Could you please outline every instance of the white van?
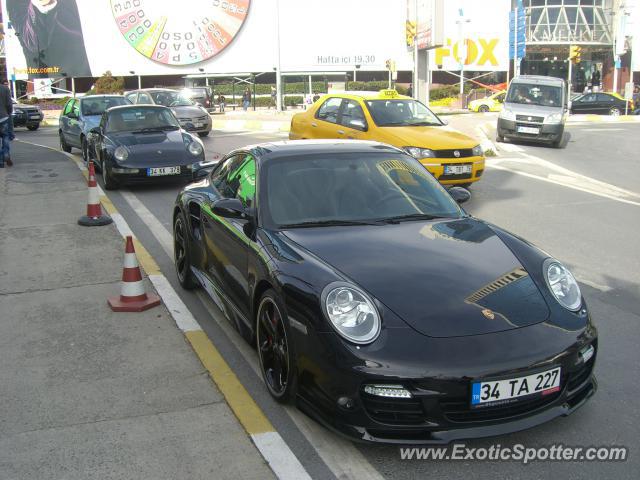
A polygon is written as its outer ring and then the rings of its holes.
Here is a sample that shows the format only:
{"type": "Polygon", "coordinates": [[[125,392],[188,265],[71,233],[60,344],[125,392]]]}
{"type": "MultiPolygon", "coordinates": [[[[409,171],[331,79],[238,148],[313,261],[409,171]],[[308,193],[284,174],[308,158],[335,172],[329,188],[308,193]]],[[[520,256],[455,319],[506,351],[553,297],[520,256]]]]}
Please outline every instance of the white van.
{"type": "Polygon", "coordinates": [[[496,141],[515,140],[541,142],[557,147],[561,146],[565,124],[569,110],[566,83],[563,79],[553,77],[535,76],[524,76],[516,76],[510,83],[503,107],[498,120],[496,141]]]}

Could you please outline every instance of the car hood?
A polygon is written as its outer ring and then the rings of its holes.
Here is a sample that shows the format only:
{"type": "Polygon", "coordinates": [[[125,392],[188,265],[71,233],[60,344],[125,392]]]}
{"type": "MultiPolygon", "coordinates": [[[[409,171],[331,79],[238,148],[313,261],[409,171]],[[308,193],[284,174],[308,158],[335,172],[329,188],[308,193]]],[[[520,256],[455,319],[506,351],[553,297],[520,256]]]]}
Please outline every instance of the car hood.
{"type": "Polygon", "coordinates": [[[545,321],[549,315],[549,310],[536,284],[512,252],[486,224],[473,218],[423,222],[412,221],[386,226],[323,227],[287,230],[284,235],[343,273],[393,311],[418,332],[431,337],[450,337],[486,334],[523,327],[545,321]]]}
{"type": "Polygon", "coordinates": [[[395,127],[381,127],[377,130],[386,138],[380,140],[398,147],[412,146],[436,150],[447,149],[463,149],[472,148],[480,143],[466,135],[446,126],[397,126],[395,127]]]}
{"type": "Polygon", "coordinates": [[[183,131],[177,130],[176,131],[141,133],[134,133],[126,132],[111,134],[110,138],[115,145],[119,145],[126,146],[129,151],[129,156],[125,162],[120,162],[124,165],[131,166],[153,165],[164,166],[193,163],[200,159],[193,156],[187,151],[183,131]]]}
{"type": "Polygon", "coordinates": [[[177,106],[175,107],[171,107],[171,109],[178,118],[195,118],[204,116],[209,114],[204,112],[197,106],[177,106]]]}

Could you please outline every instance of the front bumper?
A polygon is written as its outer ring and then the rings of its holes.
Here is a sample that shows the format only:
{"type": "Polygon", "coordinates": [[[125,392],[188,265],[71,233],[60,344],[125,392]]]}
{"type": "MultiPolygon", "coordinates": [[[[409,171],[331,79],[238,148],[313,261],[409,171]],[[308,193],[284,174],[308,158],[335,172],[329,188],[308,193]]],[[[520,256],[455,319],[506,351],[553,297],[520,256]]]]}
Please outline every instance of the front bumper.
{"type": "MultiPolygon", "coordinates": [[[[501,435],[527,429],[561,416],[568,416],[583,405],[597,391],[597,383],[593,374],[597,353],[597,335],[594,328],[588,328],[579,336],[579,340],[558,354],[545,354],[545,358],[530,362],[523,360],[520,367],[484,370],[482,365],[461,366],[460,355],[441,361],[449,371],[442,371],[420,362],[400,368],[402,361],[388,363],[396,368],[383,368],[384,362],[375,368],[376,361],[370,360],[357,367],[346,368],[335,365],[323,368],[313,361],[311,371],[300,376],[298,404],[299,408],[334,431],[358,441],[397,444],[445,444],[456,440],[501,435]],[[547,368],[562,366],[560,391],[547,395],[505,405],[474,409],[469,407],[472,380],[480,378],[515,377],[538,368],[547,368]],[[370,395],[363,391],[366,384],[401,385],[412,393],[412,398],[389,398],[370,395]],[[595,349],[594,355],[584,364],[578,352],[590,343],[595,349]],[[346,408],[343,398],[350,399],[351,408],[346,408]],[[393,370],[407,372],[407,376],[395,374],[393,370]],[[423,376],[415,375],[420,372],[431,372],[423,376]]],[[[458,345],[466,344],[470,349],[481,351],[487,338],[475,340],[469,337],[453,341],[458,345]]],[[[319,347],[324,351],[336,351],[334,341],[328,338],[320,338],[319,347]]],[[[308,365],[313,347],[308,347],[302,365],[308,365]]],[[[502,340],[513,338],[513,333],[495,339],[500,345],[502,340]]],[[[337,363],[349,362],[342,354],[337,363]]],[[[405,342],[407,351],[412,351],[411,345],[405,342]]],[[[503,360],[505,366],[513,362],[503,360]]]]}
{"type": "Polygon", "coordinates": [[[427,158],[418,160],[440,181],[442,185],[453,185],[473,183],[479,180],[484,172],[485,166],[485,157],[475,156],[477,157],[455,158],[427,158]],[[471,172],[463,174],[445,174],[445,165],[471,165],[471,172]]]}
{"type": "Polygon", "coordinates": [[[195,179],[195,170],[193,170],[182,164],[179,174],[152,176],[147,175],[147,167],[140,167],[138,168],[115,166],[116,169],[138,170],[135,172],[121,173],[111,170],[113,177],[120,183],[132,184],[153,183],[190,182],[195,179]]]}
{"type": "Polygon", "coordinates": [[[527,141],[549,143],[557,142],[561,139],[564,131],[564,123],[550,124],[532,124],[523,122],[507,120],[499,118],[498,123],[497,132],[499,136],[527,141]],[[518,132],[518,127],[531,127],[540,129],[538,134],[518,132]]]}
{"type": "Polygon", "coordinates": [[[194,133],[201,133],[210,132],[212,129],[212,121],[210,116],[206,115],[197,119],[179,119],[180,124],[183,129],[189,132],[194,133]]]}

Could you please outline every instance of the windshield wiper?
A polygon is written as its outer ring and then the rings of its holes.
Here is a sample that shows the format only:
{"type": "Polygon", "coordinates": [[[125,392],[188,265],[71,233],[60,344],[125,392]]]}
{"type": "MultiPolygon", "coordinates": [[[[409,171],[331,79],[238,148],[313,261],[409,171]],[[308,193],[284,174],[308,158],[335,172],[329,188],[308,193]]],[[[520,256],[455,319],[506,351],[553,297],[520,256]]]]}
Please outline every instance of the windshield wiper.
{"type": "Polygon", "coordinates": [[[134,130],[130,133],[145,133],[162,132],[167,127],[145,127],[145,128],[134,130]]]}
{"type": "Polygon", "coordinates": [[[366,225],[380,225],[381,220],[320,220],[316,221],[309,221],[297,223],[287,224],[281,225],[281,228],[300,228],[322,226],[343,226],[366,225]]]}
{"type": "Polygon", "coordinates": [[[416,122],[409,123],[406,125],[413,126],[440,126],[443,124],[439,123],[424,121],[420,121],[416,122]]]}
{"type": "Polygon", "coordinates": [[[429,220],[445,218],[453,218],[449,216],[437,215],[423,213],[411,213],[413,214],[398,215],[396,216],[381,218],[377,220],[387,223],[398,223],[404,220],[429,220]]]}

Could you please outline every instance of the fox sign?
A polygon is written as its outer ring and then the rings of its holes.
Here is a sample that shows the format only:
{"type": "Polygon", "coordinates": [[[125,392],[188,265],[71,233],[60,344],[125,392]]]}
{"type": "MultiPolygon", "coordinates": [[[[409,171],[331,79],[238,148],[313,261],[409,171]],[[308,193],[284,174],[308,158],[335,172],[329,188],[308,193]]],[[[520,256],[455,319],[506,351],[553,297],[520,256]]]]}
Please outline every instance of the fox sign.
{"type": "Polygon", "coordinates": [[[450,0],[444,3],[444,41],[442,46],[433,50],[429,56],[432,69],[453,70],[460,70],[462,63],[465,70],[476,71],[502,71],[507,70],[509,65],[508,50],[510,0],[492,0],[492,9],[487,9],[485,3],[474,0],[450,0]]]}

